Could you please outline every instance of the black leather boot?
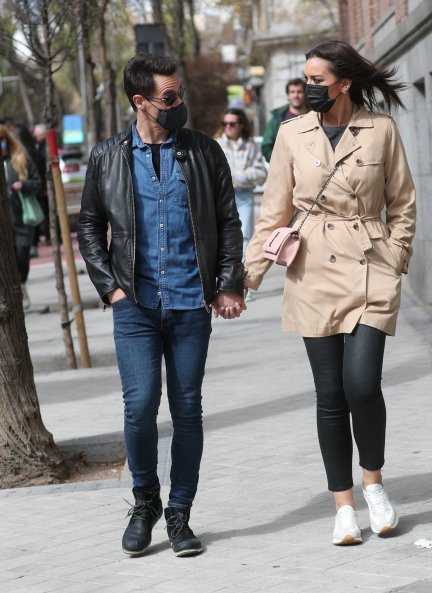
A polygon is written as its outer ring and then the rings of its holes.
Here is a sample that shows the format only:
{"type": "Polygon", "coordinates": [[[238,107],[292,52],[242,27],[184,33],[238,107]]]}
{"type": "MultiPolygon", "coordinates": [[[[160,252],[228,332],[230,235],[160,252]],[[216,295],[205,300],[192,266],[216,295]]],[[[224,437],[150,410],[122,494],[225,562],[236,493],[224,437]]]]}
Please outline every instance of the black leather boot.
{"type": "Polygon", "coordinates": [[[201,542],[194,534],[188,524],[190,516],[190,508],[186,507],[177,508],[173,507],[169,507],[164,510],[167,527],[168,536],[170,540],[171,546],[176,556],[186,556],[199,554],[203,549],[201,542]]]}
{"type": "Polygon", "coordinates": [[[132,556],[137,556],[143,553],[147,549],[151,542],[151,535],[153,527],[162,515],[163,508],[159,492],[152,495],[143,491],[133,489],[133,493],[135,498],[135,505],[132,504],[127,516],[132,516],[122,538],[122,548],[124,552],[132,556]]]}

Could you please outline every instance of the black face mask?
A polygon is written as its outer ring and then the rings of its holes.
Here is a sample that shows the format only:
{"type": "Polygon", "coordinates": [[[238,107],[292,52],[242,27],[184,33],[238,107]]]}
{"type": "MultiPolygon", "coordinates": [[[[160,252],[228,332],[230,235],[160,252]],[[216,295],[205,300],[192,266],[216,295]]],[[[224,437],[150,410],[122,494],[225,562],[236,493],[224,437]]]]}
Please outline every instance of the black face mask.
{"type": "Polygon", "coordinates": [[[186,123],[188,115],[188,111],[186,105],[182,101],[177,107],[170,109],[165,110],[159,109],[158,110],[156,118],[154,118],[156,122],[160,124],[164,129],[171,131],[183,127],[186,123]]]}
{"type": "MultiPolygon", "coordinates": [[[[323,85],[306,84],[305,93],[306,101],[309,107],[314,111],[322,113],[327,113],[333,106],[340,93],[339,93],[335,99],[330,99],[328,95],[328,90],[332,85],[327,86],[323,85]]],[[[332,84],[338,84],[337,82],[332,84]]]]}

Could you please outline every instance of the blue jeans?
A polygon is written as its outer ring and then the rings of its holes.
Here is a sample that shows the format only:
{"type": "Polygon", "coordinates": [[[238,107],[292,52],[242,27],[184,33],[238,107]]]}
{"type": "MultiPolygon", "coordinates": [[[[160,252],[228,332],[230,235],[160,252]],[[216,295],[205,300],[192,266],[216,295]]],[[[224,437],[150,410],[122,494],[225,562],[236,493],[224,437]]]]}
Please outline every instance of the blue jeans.
{"type": "Polygon", "coordinates": [[[173,426],[173,434],[171,450],[171,487],[168,505],[174,507],[190,507],[196,493],[203,447],[203,430],[202,423],[201,390],[211,330],[211,315],[203,308],[190,310],[152,309],[133,304],[129,299],[125,298],[113,304],[114,336],[118,365],[123,389],[125,441],[129,467],[133,477],[133,486],[154,492],[160,489],[157,473],[157,448],[158,442],[157,419],[162,389],[161,365],[163,355],[166,367],[168,399],[173,426]]]}
{"type": "Polygon", "coordinates": [[[236,189],[235,194],[236,204],[242,225],[243,241],[243,258],[245,255],[247,246],[254,232],[254,195],[252,190],[242,190],[236,189]]]}

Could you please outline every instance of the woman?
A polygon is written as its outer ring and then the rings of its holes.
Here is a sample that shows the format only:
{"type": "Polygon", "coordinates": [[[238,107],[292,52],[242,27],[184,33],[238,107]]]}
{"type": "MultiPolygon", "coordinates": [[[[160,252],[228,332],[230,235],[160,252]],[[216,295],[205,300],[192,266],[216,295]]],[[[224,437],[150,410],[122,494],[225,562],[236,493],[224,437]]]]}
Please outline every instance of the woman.
{"type": "Polygon", "coordinates": [[[247,245],[253,233],[254,225],[254,197],[253,190],[255,186],[263,185],[267,177],[267,170],[261,154],[252,137],[251,125],[244,111],[237,108],[230,108],[225,111],[222,123],[222,133],[217,139],[225,154],[231,169],[232,178],[235,191],[237,207],[242,224],[243,240],[243,256],[245,253],[247,245]]]}
{"type": "Polygon", "coordinates": [[[21,202],[18,193],[19,192],[25,195],[37,195],[41,186],[41,180],[37,170],[20,141],[4,126],[0,124],[0,138],[8,192],[9,207],[12,225],[15,254],[21,281],[24,309],[28,309],[30,305],[30,300],[25,286],[29,272],[30,260],[30,250],[32,245],[34,229],[23,223],[21,202]]]}
{"type": "Polygon", "coordinates": [[[372,530],[379,535],[397,527],[398,517],[383,488],[381,471],[384,461],[386,411],[381,389],[381,374],[386,335],[394,335],[400,300],[400,274],[407,271],[415,225],[415,190],[396,125],[390,116],[377,113],[379,89],[387,109],[403,105],[397,93],[406,86],[393,81],[394,70],[381,70],[363,58],[348,44],[338,41],[321,43],[305,55],[306,96],[312,112],[282,124],[276,142],[259,220],[247,251],[245,286],[256,290],[271,262],[263,256],[263,243],[275,228],[288,225],[298,210],[293,227],[298,228],[303,221],[300,250],[286,274],[283,309],[284,330],[298,332],[304,339],[316,386],[318,436],[330,490],[335,498],[336,514],[333,543],[341,545],[362,542],[352,489],[352,432],[359,451],[364,496],[368,504],[372,530]],[[313,201],[336,164],[337,170],[317,203],[313,201]],[[385,208],[385,223],[380,214],[385,208]]]}
{"type": "Polygon", "coordinates": [[[37,195],[37,199],[45,215],[45,218],[41,224],[34,228],[34,233],[32,246],[30,252],[30,257],[37,257],[38,255],[37,249],[40,239],[40,234],[48,235],[49,220],[49,216],[47,198],[43,189],[46,185],[45,176],[46,178],[46,171],[45,160],[37,148],[35,139],[29,129],[23,124],[17,124],[16,129],[16,136],[24,147],[31,160],[36,166],[38,172],[41,179],[41,188],[37,195]]]}

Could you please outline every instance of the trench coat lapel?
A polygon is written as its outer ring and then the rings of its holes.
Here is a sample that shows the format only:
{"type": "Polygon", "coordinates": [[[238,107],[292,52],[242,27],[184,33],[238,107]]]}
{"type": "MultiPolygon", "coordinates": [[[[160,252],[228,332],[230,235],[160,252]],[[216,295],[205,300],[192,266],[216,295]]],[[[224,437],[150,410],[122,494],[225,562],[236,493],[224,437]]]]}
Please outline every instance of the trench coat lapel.
{"type": "Polygon", "coordinates": [[[336,162],[340,162],[357,150],[362,147],[362,136],[364,139],[364,135],[361,132],[362,128],[373,128],[373,123],[371,118],[364,106],[359,108],[355,108],[347,128],[341,139],[337,145],[335,151],[335,158],[336,162]]]}
{"type": "MultiPolygon", "coordinates": [[[[336,147],[335,151],[332,150],[331,144],[321,126],[317,113],[311,112],[303,118],[299,127],[299,136],[303,136],[306,148],[320,165],[324,166],[330,172],[336,163],[343,161],[355,151],[362,147],[361,136],[361,128],[373,128],[373,123],[371,117],[368,112],[364,107],[355,107],[348,126],[336,147]]],[[[342,174],[337,172],[332,180],[349,191],[354,191],[342,174]]]]}
{"type": "Polygon", "coordinates": [[[299,133],[301,140],[305,143],[305,147],[310,153],[317,166],[324,166],[330,172],[335,163],[335,156],[330,143],[320,125],[318,114],[314,112],[309,112],[301,121],[299,128],[299,133]]]}

